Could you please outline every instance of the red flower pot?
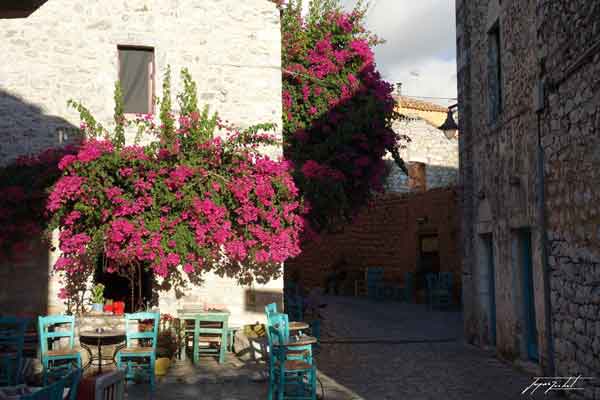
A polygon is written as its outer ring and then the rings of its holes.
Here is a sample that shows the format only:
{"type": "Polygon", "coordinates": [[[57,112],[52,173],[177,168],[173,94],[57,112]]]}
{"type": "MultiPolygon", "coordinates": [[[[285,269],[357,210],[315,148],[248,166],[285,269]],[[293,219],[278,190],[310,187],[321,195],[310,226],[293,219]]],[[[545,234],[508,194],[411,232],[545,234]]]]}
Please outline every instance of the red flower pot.
{"type": "Polygon", "coordinates": [[[104,307],[104,312],[111,313],[113,312],[113,304],[105,304],[104,307]]]}
{"type": "Polygon", "coordinates": [[[125,304],[124,302],[114,302],[113,305],[113,313],[116,315],[122,315],[124,314],[125,304]]]}

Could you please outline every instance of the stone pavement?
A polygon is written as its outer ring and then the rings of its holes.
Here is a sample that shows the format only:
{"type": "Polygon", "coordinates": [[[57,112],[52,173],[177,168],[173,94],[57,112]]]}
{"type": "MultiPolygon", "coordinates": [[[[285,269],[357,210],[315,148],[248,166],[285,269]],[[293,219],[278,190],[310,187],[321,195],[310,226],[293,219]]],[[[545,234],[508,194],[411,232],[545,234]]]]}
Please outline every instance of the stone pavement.
{"type": "MultiPolygon", "coordinates": [[[[226,362],[221,366],[212,358],[201,359],[200,365],[194,366],[187,360],[178,361],[171,367],[167,376],[158,378],[156,392],[151,394],[147,383],[130,383],[127,387],[127,396],[129,400],[143,400],[148,399],[167,400],[258,400],[267,398],[267,382],[265,373],[266,367],[264,363],[258,363],[251,361],[243,362],[232,354],[228,354],[226,362]]],[[[328,400],[360,400],[361,398],[325,375],[319,373],[319,393],[326,392],[328,400]]]]}
{"type": "MultiPolygon", "coordinates": [[[[456,312],[428,311],[425,306],[387,302],[379,303],[359,298],[328,296],[323,299],[328,305],[322,312],[323,344],[315,350],[320,382],[318,392],[326,400],[427,400],[431,399],[468,400],[555,399],[554,395],[545,396],[540,390],[533,396],[522,396],[521,391],[533,382],[530,376],[495,358],[488,352],[463,344],[461,314],[456,312]]],[[[170,370],[167,376],[160,379],[154,396],[150,395],[147,384],[129,384],[127,397],[131,400],[153,399],[193,400],[254,400],[267,399],[266,364],[240,360],[230,353],[224,366],[211,359],[202,359],[200,366],[193,366],[187,361],[178,361],[170,370]]]]}
{"type": "Polygon", "coordinates": [[[391,302],[379,303],[360,298],[327,296],[323,301],[329,305],[323,310],[323,343],[316,360],[320,370],[366,400],[395,400],[400,399],[419,400],[423,399],[498,400],[534,398],[553,399],[551,395],[545,396],[539,391],[533,396],[521,396],[521,391],[532,383],[531,377],[500,361],[488,352],[463,344],[462,335],[462,321],[460,312],[429,311],[423,305],[411,305],[391,302]]]}

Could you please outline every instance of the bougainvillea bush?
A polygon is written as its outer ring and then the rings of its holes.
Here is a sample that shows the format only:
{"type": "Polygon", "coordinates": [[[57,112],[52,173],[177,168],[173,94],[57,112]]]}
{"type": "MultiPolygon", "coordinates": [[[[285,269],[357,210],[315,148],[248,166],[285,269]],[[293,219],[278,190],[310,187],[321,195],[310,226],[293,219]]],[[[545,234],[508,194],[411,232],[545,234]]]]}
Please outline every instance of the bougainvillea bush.
{"type": "Polygon", "coordinates": [[[383,157],[388,150],[403,170],[405,168],[397,150],[409,138],[395,134],[390,125],[397,116],[394,110],[393,87],[383,80],[376,68],[372,47],[381,42],[363,28],[364,8],[360,5],[351,13],[343,12],[337,0],[313,0],[308,16],[304,19],[301,14],[302,1],[291,0],[282,6],[283,66],[284,149],[286,157],[294,164],[294,177],[300,190],[310,207],[310,220],[312,227],[321,230],[348,219],[371,198],[372,192],[381,190],[387,171],[383,157]]]}
{"type": "Polygon", "coordinates": [[[64,157],[59,166],[63,173],[49,196],[47,209],[52,215],[50,229],[60,228],[59,242],[62,253],[54,268],[65,276],[65,296],[75,296],[92,272],[95,260],[101,253],[106,258],[106,270],[126,274],[139,266],[152,270],[159,279],[161,288],[181,287],[188,279],[194,283],[200,282],[202,272],[206,271],[237,278],[241,283],[264,282],[279,274],[282,261],[299,254],[299,235],[303,227],[302,206],[287,162],[271,159],[258,151],[258,146],[278,144],[268,132],[274,126],[265,124],[241,131],[222,123],[206,109],[201,113],[196,103],[196,86],[185,69],[182,74],[185,91],[178,96],[180,112],[175,116],[171,111],[169,76],[165,77],[159,121],[151,115],[140,116],[135,122],[123,119],[118,86],[114,132],[106,132],[82,105],[72,104],[80,111],[89,140],[83,144],[77,154],[64,157]],[[155,137],[154,141],[148,146],[125,145],[124,134],[128,124],[136,125],[143,137],[155,137]]]}
{"type": "Polygon", "coordinates": [[[39,238],[46,227],[47,221],[45,210],[48,189],[54,184],[61,174],[58,164],[63,156],[76,153],[75,145],[58,148],[51,148],[34,155],[28,155],[20,157],[8,165],[0,168],[0,260],[11,262],[17,262],[22,259],[33,250],[32,246],[40,246],[34,242],[35,238],[39,238]]]}

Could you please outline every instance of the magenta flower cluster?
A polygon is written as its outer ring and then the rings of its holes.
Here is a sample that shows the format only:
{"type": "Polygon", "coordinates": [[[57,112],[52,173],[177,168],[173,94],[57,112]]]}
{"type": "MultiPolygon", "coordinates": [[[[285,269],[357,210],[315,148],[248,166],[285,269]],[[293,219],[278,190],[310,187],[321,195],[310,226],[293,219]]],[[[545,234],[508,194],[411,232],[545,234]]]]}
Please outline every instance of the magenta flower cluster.
{"type": "MultiPolygon", "coordinates": [[[[381,190],[387,170],[383,157],[387,151],[396,152],[404,140],[390,128],[395,117],[395,102],[392,95],[393,87],[382,79],[376,68],[373,49],[378,39],[366,32],[363,26],[364,13],[359,10],[347,13],[334,9],[318,18],[311,17],[306,22],[300,14],[297,2],[293,1],[283,8],[283,42],[284,86],[283,95],[285,156],[294,164],[294,176],[304,197],[312,205],[309,219],[313,228],[320,230],[351,217],[359,208],[366,204],[373,192],[381,190]]],[[[323,7],[323,2],[317,2],[312,7],[323,7]]]]}
{"type": "MultiPolygon", "coordinates": [[[[275,139],[263,133],[249,135],[219,122],[217,127],[226,132],[223,138],[197,134],[201,127],[208,125],[207,117],[197,114],[178,116],[177,136],[169,142],[163,139],[146,147],[130,146],[119,148],[106,140],[90,140],[84,143],[77,154],[65,157],[60,164],[63,174],[54,186],[47,203],[47,211],[54,216],[51,228],[60,227],[60,255],[54,268],[67,277],[88,277],[93,271],[93,261],[101,252],[106,259],[108,271],[119,272],[137,265],[152,270],[166,285],[180,285],[185,275],[193,282],[198,282],[203,271],[211,271],[236,278],[242,282],[265,281],[281,273],[281,262],[300,253],[300,234],[304,226],[303,205],[290,172],[291,164],[282,160],[274,160],[259,152],[258,147],[275,139]]],[[[153,119],[145,115],[144,121],[153,119]]]]}

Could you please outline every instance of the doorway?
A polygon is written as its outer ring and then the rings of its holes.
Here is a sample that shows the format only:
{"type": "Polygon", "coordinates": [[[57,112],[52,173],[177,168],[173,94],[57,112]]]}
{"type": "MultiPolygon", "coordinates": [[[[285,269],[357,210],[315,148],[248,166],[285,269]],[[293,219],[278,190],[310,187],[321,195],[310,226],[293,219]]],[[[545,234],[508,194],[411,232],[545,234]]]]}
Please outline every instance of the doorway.
{"type": "Polygon", "coordinates": [[[535,299],[535,295],[533,281],[533,269],[531,239],[531,231],[528,229],[519,229],[518,234],[519,248],[520,252],[519,257],[519,261],[521,272],[521,282],[523,315],[525,330],[524,334],[525,338],[527,357],[529,360],[537,362],[539,360],[538,345],[538,336],[536,324],[535,299]]]}
{"type": "Polygon", "coordinates": [[[492,234],[485,234],[480,236],[481,242],[480,266],[479,275],[479,295],[481,303],[488,317],[489,325],[487,334],[489,335],[489,344],[496,347],[496,340],[497,332],[495,288],[495,266],[494,259],[493,238],[492,234]]]}
{"type": "Polygon", "coordinates": [[[416,274],[416,280],[415,285],[417,291],[426,289],[426,275],[430,273],[440,273],[439,238],[437,234],[428,234],[419,236],[419,249],[418,266],[416,274]]]}
{"type": "Polygon", "coordinates": [[[100,283],[105,286],[104,293],[105,300],[122,301],[125,303],[125,312],[135,312],[143,309],[152,304],[153,294],[153,276],[152,272],[140,267],[136,272],[135,276],[127,276],[114,272],[108,272],[105,263],[105,259],[102,255],[98,260],[94,274],[93,279],[95,283],[100,283]]]}

